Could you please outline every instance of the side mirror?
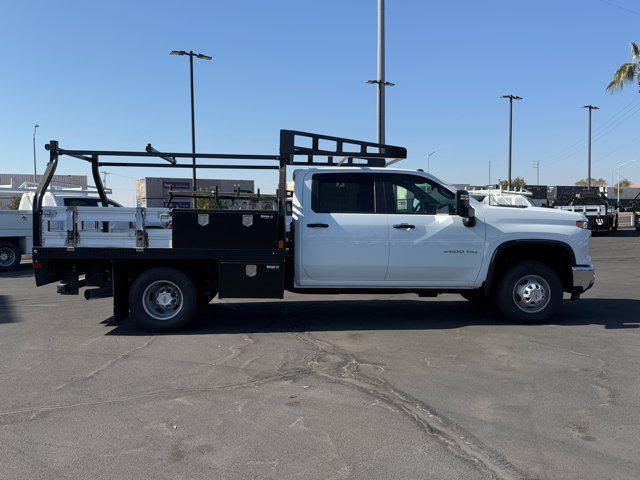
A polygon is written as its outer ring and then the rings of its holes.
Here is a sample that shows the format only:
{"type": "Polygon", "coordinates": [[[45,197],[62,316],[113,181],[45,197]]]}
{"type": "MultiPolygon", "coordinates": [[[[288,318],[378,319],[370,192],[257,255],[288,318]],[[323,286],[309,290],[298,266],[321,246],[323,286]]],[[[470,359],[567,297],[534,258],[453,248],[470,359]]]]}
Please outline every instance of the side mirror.
{"type": "Polygon", "coordinates": [[[463,225],[470,227],[474,226],[476,222],[475,213],[474,209],[470,204],[468,191],[464,190],[457,190],[456,193],[456,214],[463,218],[463,225]]]}

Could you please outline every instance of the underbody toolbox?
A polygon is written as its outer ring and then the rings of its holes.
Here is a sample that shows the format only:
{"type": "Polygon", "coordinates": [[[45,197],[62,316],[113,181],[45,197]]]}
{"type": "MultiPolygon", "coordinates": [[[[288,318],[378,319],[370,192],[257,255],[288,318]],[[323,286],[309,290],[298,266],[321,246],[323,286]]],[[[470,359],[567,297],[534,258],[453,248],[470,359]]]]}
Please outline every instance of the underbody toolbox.
{"type": "Polygon", "coordinates": [[[226,262],[220,262],[219,267],[219,279],[218,292],[220,298],[282,298],[284,290],[284,269],[283,264],[278,262],[268,263],[226,262]]]}

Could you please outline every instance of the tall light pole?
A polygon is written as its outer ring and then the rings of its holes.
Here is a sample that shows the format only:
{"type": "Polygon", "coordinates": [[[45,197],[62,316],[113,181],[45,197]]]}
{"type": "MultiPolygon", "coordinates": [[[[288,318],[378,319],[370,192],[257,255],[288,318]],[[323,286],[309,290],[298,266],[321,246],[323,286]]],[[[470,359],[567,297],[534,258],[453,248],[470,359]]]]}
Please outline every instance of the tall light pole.
{"type": "Polygon", "coordinates": [[[582,107],[588,109],[588,175],[587,180],[588,184],[588,188],[590,191],[592,179],[591,177],[592,149],[592,111],[600,108],[594,105],[589,104],[582,107]]]}
{"type": "Polygon", "coordinates": [[[540,178],[539,174],[540,170],[540,165],[539,161],[535,160],[537,161],[533,161],[533,168],[536,169],[537,175],[537,180],[536,185],[540,185],[539,178],[540,178]]]}
{"type": "Polygon", "coordinates": [[[377,80],[369,80],[365,83],[372,84],[377,84],[378,88],[377,103],[377,119],[378,143],[385,144],[385,87],[396,85],[385,80],[385,0],[378,0],[378,27],[377,50],[378,54],[377,65],[377,80]]]}
{"type": "Polygon", "coordinates": [[[621,167],[634,162],[638,160],[629,160],[618,165],[617,168],[617,175],[618,181],[616,186],[617,194],[617,202],[619,205],[620,197],[620,184],[621,180],[620,171],[621,167]]]}
{"type": "Polygon", "coordinates": [[[513,100],[522,100],[523,98],[519,96],[511,94],[507,94],[509,95],[504,95],[500,98],[509,99],[509,147],[508,170],[508,190],[511,190],[512,182],[512,136],[513,124],[512,120],[513,116],[513,100]]]}
{"type": "Polygon", "coordinates": [[[37,181],[37,171],[36,150],[36,132],[38,127],[39,129],[39,124],[34,124],[33,137],[33,159],[34,173],[33,182],[36,183],[37,181]]]}
{"type": "Polygon", "coordinates": [[[437,150],[435,150],[427,154],[427,173],[431,172],[430,171],[430,160],[431,156],[435,155],[437,152],[437,150]]]}
{"type": "Polygon", "coordinates": [[[195,139],[195,124],[194,101],[194,90],[193,67],[193,60],[194,56],[203,60],[212,60],[212,57],[201,53],[196,53],[192,51],[179,51],[173,50],[169,54],[182,56],[189,55],[190,79],[191,114],[191,126],[192,148],[193,158],[192,156],[193,168],[193,191],[197,190],[196,167],[196,159],[195,152],[196,154],[195,139]]]}

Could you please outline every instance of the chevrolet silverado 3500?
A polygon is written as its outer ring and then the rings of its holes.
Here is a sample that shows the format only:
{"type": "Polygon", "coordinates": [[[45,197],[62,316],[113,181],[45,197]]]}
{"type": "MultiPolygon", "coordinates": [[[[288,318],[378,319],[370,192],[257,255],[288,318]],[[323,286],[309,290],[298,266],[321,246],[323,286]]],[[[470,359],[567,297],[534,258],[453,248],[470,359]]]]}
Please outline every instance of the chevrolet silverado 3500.
{"type": "Polygon", "coordinates": [[[34,203],[34,269],[37,286],[59,281],[58,290],[60,294],[76,294],[85,286],[85,299],[113,296],[115,319],[131,316],[143,327],[157,332],[182,328],[195,317],[198,309],[217,295],[221,298],[282,298],[285,290],[300,293],[415,293],[426,298],[441,293],[457,293],[474,302],[493,301],[505,316],[515,321],[540,322],[551,318],[560,309],[565,292],[575,300],[594,284],[594,272],[589,253],[590,234],[585,216],[576,213],[535,207],[511,208],[482,204],[425,172],[396,169],[390,166],[407,155],[404,148],[310,133],[282,130],[279,155],[195,154],[201,160],[235,159],[234,165],[198,164],[196,168],[253,168],[279,171],[278,211],[241,211],[137,208],[41,207],[39,200],[63,155],[91,161],[95,184],[100,188],[99,166],[167,166],[186,169],[193,166],[177,161],[193,154],[179,153],[66,150],[53,140],[47,146],[51,157],[34,203]],[[294,188],[291,204],[291,226],[287,225],[286,167],[303,166],[293,172],[294,188]],[[113,157],[139,157],[136,162],[109,161],[113,157]],[[172,163],[148,164],[149,156],[172,163]],[[64,225],[58,230],[49,227],[53,224],[64,225]]]}

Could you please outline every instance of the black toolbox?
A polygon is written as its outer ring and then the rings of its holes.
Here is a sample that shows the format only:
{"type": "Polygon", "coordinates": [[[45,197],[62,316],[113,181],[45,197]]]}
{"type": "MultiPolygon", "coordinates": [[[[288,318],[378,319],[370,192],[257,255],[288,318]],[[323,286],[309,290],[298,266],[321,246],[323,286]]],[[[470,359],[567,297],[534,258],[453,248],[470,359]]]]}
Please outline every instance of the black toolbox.
{"type": "Polygon", "coordinates": [[[276,250],[278,246],[278,216],[276,212],[270,211],[218,210],[173,209],[172,214],[172,247],[177,248],[242,249],[263,249],[276,250]]]}
{"type": "Polygon", "coordinates": [[[264,262],[220,262],[218,274],[218,292],[219,298],[283,298],[284,288],[284,268],[281,262],[277,261],[272,263],[264,262]]]}

